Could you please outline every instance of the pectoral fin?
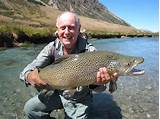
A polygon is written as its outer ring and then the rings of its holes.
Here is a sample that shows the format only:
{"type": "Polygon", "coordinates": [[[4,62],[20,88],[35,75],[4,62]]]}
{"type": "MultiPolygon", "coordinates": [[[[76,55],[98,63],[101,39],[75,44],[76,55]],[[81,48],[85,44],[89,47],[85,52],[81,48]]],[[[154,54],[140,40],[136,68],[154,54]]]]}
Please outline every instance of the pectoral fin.
{"type": "Polygon", "coordinates": [[[116,90],[117,90],[117,85],[116,80],[112,80],[111,82],[110,80],[109,88],[109,92],[112,93],[116,90]]]}

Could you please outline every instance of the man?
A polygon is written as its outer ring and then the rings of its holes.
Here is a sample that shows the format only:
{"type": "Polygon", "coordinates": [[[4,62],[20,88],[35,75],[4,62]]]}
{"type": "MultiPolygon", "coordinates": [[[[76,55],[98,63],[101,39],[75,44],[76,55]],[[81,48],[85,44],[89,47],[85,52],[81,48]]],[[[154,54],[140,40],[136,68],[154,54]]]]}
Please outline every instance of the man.
{"type": "MultiPolygon", "coordinates": [[[[84,119],[88,117],[88,111],[91,106],[92,100],[92,95],[91,91],[93,90],[98,91],[102,91],[106,89],[105,84],[114,79],[118,77],[114,76],[110,76],[107,71],[107,70],[104,66],[97,71],[97,77],[96,75],[97,82],[95,85],[85,86],[81,86],[76,88],[76,92],[73,94],[70,93],[70,90],[63,90],[65,91],[57,90],[50,90],[43,92],[43,91],[38,95],[32,98],[25,104],[24,109],[26,116],[30,119],[50,119],[52,118],[48,115],[54,110],[60,108],[64,108],[66,114],[66,118],[77,119],[84,119]]],[[[23,71],[20,76],[20,79],[24,80],[26,84],[26,85],[30,85],[33,86],[38,89],[49,89],[49,85],[46,81],[41,80],[38,74],[38,68],[42,68],[50,64],[55,62],[56,60],[64,55],[66,55],[74,53],[91,52],[96,50],[91,44],[87,43],[87,39],[82,38],[80,35],[80,21],[76,14],[71,12],[63,12],[57,19],[56,28],[57,26],[57,33],[56,31],[57,38],[56,40],[50,43],[44,48],[33,62],[26,66],[26,67],[23,71]]]]}

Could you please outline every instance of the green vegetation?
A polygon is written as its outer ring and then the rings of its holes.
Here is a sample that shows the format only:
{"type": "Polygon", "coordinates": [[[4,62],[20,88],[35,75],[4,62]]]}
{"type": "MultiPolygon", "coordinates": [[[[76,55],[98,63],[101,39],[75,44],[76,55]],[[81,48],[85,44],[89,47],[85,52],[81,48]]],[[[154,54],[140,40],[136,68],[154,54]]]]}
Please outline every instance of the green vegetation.
{"type": "Polygon", "coordinates": [[[19,24],[15,23],[3,23],[5,24],[1,24],[0,27],[0,32],[13,32],[17,34],[24,33],[28,36],[30,37],[34,35],[43,36],[47,36],[52,33],[56,31],[56,28],[48,27],[34,27],[26,25],[19,24]]]}
{"type": "Polygon", "coordinates": [[[149,33],[145,33],[147,32],[142,33],[144,32],[139,33],[135,32],[128,32],[130,33],[124,32],[110,32],[106,31],[102,30],[104,31],[98,30],[88,30],[87,33],[90,37],[95,38],[114,38],[129,37],[141,37],[148,36],[146,37],[151,37],[155,34],[149,33]]]}

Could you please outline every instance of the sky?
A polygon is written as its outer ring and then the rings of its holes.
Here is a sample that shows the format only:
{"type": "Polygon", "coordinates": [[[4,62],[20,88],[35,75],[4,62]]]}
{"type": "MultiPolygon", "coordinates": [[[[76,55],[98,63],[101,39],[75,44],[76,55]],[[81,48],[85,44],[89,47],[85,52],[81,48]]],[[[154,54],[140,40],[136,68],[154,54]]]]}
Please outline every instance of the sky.
{"type": "Polygon", "coordinates": [[[103,4],[103,5],[107,7],[110,12],[124,20],[132,26],[139,29],[152,31],[153,32],[158,32],[159,30],[159,1],[157,0],[99,0],[99,2],[103,4]]]}

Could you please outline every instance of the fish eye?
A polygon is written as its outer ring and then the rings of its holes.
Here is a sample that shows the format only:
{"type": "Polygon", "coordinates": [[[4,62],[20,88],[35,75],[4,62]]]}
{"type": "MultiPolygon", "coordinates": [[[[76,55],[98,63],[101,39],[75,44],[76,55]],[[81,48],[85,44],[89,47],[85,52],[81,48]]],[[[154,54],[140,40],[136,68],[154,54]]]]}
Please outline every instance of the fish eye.
{"type": "Polygon", "coordinates": [[[129,66],[131,65],[131,62],[130,62],[126,65],[129,66]]]}

